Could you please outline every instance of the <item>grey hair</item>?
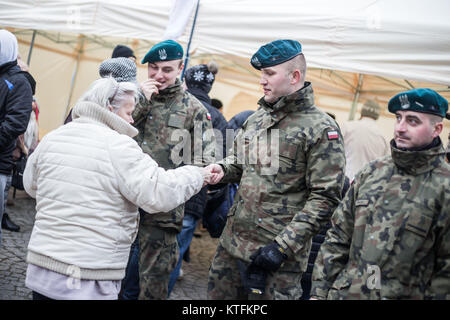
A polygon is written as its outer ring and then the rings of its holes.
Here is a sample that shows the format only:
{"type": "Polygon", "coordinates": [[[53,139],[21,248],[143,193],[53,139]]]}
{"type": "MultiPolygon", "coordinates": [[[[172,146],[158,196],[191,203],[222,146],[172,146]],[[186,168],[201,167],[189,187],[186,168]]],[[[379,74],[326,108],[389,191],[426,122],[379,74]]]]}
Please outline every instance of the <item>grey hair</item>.
{"type": "Polygon", "coordinates": [[[120,108],[123,102],[127,96],[132,95],[136,103],[138,100],[138,88],[136,84],[131,82],[117,82],[113,77],[109,77],[95,80],[87,91],[82,95],[79,101],[87,101],[95,103],[107,109],[109,105],[113,108],[113,112],[117,112],[120,108]]]}

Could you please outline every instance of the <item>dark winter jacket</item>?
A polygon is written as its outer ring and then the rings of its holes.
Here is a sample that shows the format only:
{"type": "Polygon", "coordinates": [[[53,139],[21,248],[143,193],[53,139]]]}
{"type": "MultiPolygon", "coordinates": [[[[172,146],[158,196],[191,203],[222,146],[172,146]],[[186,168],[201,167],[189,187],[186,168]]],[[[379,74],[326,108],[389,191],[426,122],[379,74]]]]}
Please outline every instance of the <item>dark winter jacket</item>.
{"type": "Polygon", "coordinates": [[[232,129],[235,130],[235,136],[237,133],[238,129],[240,129],[249,116],[255,112],[251,110],[246,110],[248,111],[243,111],[237,114],[232,118],[230,120],[228,123],[228,129],[232,129]]]}
{"type": "MultiPolygon", "coordinates": [[[[187,91],[196,97],[205,107],[208,111],[211,116],[212,125],[214,129],[221,131],[223,139],[222,143],[223,151],[223,155],[225,155],[226,141],[225,137],[226,132],[227,122],[223,116],[218,110],[211,106],[211,101],[208,95],[203,91],[197,88],[187,89],[187,91]]],[[[185,203],[185,214],[189,214],[197,218],[202,218],[204,210],[206,205],[207,187],[204,187],[200,192],[185,203]]],[[[216,159],[217,161],[222,159],[216,159]]]]}
{"type": "Polygon", "coordinates": [[[0,174],[10,175],[13,167],[13,150],[15,149],[17,137],[26,131],[32,109],[32,90],[29,82],[23,72],[17,64],[17,61],[11,61],[0,66],[0,174]]]}
{"type": "MultiPolygon", "coordinates": [[[[320,249],[321,245],[324,241],[326,233],[331,226],[331,222],[330,222],[324,227],[313,237],[311,249],[308,262],[307,269],[302,276],[301,283],[303,291],[302,300],[307,300],[310,298],[310,294],[312,282],[312,275],[315,262],[317,256],[320,249]]],[[[350,186],[349,179],[350,178],[346,177],[345,178],[344,184],[342,192],[342,198],[344,197],[350,186]]]]}
{"type": "MultiPolygon", "coordinates": [[[[226,131],[228,123],[222,113],[212,106],[210,97],[204,92],[197,88],[194,88],[186,90],[195,96],[206,108],[210,114],[213,128],[219,130],[221,133],[223,138],[221,142],[216,136],[216,142],[218,143],[222,142],[223,148],[223,157],[225,157],[226,145],[226,131]]],[[[220,161],[221,159],[216,158],[216,161],[220,161]]]]}

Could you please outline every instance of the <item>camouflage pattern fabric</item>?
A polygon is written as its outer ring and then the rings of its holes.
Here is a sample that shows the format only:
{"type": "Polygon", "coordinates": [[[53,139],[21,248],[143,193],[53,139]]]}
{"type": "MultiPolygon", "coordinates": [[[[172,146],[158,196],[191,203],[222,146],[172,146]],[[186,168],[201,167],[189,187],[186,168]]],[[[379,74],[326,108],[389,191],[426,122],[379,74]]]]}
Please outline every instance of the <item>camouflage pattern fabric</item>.
{"type": "Polygon", "coordinates": [[[142,229],[144,233],[139,236],[140,254],[139,258],[140,288],[139,300],[163,300],[167,298],[168,290],[169,276],[176,265],[179,254],[179,250],[175,233],[165,232],[160,228],[150,226],[142,229]]]}
{"type": "MultiPolygon", "coordinates": [[[[177,78],[176,84],[163,90],[158,94],[153,96],[151,101],[144,101],[136,106],[133,116],[135,121],[134,126],[139,130],[139,134],[135,138],[144,153],[148,154],[164,169],[173,169],[186,164],[204,166],[214,162],[215,142],[211,121],[206,108],[192,95],[182,89],[180,82],[177,78]],[[211,135],[203,134],[210,131],[211,135]]],[[[165,228],[172,228],[177,232],[181,232],[184,204],[166,213],[160,213],[143,216],[146,221],[152,221],[153,225],[165,228]]]]}
{"type": "MultiPolygon", "coordinates": [[[[228,214],[227,223],[219,242],[230,256],[248,263],[250,255],[260,247],[275,241],[286,250],[288,257],[278,272],[295,272],[300,274],[306,270],[312,238],[329,220],[332,213],[340,200],[344,179],[345,157],[342,136],[335,121],[315,106],[313,91],[310,83],[306,83],[305,87],[290,95],[283,97],[272,106],[265,103],[264,98],[259,101],[260,107],[244,124],[234,141],[233,153],[221,162],[225,174],[223,182],[241,182],[233,205],[228,214]],[[248,156],[241,157],[240,147],[243,146],[243,154],[248,156]]],[[[220,266],[225,269],[232,266],[220,266]]]]}
{"type": "Polygon", "coordinates": [[[302,273],[296,272],[279,271],[268,275],[266,289],[264,295],[247,294],[243,287],[240,274],[237,263],[237,259],[230,255],[219,243],[209,272],[208,287],[208,299],[213,300],[231,300],[235,299],[242,300],[299,300],[302,295],[301,278],[302,273]]]}
{"type": "Polygon", "coordinates": [[[423,151],[408,152],[396,149],[391,142],[391,155],[371,162],[357,176],[349,191],[332,216],[332,228],[328,231],[317,258],[313,273],[313,282],[311,296],[320,299],[450,299],[450,167],[444,160],[444,149],[441,143],[436,147],[423,151]]]}
{"type": "MultiPolygon", "coordinates": [[[[144,98],[137,106],[133,114],[135,121],[134,125],[139,131],[136,139],[143,152],[148,154],[164,169],[172,169],[187,164],[202,166],[214,162],[215,139],[210,118],[205,107],[193,96],[182,89],[180,82],[177,78],[175,85],[165,89],[148,101],[144,98]],[[211,134],[204,134],[210,130],[211,134]]],[[[140,252],[140,284],[141,290],[140,299],[167,299],[167,294],[169,277],[176,264],[178,256],[178,247],[175,235],[181,231],[185,205],[181,205],[167,213],[145,214],[141,215],[139,230],[140,252]]]]}

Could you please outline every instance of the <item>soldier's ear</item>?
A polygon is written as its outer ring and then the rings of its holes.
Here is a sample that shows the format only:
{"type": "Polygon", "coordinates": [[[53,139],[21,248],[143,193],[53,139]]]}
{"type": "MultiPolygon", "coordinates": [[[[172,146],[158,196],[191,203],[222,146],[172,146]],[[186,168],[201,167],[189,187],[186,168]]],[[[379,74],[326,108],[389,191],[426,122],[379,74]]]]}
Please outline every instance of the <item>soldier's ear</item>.
{"type": "Polygon", "coordinates": [[[291,84],[294,85],[300,82],[302,77],[301,73],[299,69],[295,69],[291,74],[291,78],[292,77],[290,81],[291,84]]]}
{"type": "Polygon", "coordinates": [[[443,122],[439,122],[435,124],[434,123],[433,139],[440,135],[441,131],[442,133],[443,127],[443,122]]]}

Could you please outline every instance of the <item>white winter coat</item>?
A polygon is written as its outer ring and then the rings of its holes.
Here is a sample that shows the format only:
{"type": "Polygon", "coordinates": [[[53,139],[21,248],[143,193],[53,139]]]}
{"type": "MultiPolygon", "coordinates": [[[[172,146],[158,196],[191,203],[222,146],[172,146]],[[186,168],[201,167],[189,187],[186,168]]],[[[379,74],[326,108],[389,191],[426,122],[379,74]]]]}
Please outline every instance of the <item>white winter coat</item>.
{"type": "Polygon", "coordinates": [[[158,166],[156,162],[143,152],[132,138],[138,131],[115,114],[91,102],[77,103],[73,110],[73,122],[59,128],[46,135],[28,160],[24,175],[24,184],[26,192],[36,199],[36,217],[28,248],[27,262],[67,275],[77,274],[81,279],[100,280],[121,280],[124,276],[131,244],[137,234],[138,222],[138,206],[150,213],[166,212],[185,202],[200,190],[203,182],[202,169],[194,166],[186,166],[166,171],[158,166]]]}

